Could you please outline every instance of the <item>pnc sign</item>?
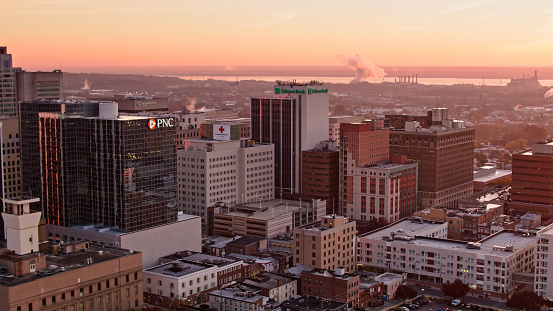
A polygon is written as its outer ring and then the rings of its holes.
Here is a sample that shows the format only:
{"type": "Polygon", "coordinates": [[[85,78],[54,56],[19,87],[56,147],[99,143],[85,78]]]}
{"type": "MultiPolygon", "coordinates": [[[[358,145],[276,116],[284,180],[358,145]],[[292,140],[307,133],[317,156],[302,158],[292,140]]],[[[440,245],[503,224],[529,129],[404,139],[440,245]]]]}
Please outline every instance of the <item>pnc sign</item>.
{"type": "Polygon", "coordinates": [[[174,119],[172,118],[169,118],[165,119],[149,119],[148,124],[149,129],[152,130],[156,128],[165,127],[174,127],[174,119]]]}

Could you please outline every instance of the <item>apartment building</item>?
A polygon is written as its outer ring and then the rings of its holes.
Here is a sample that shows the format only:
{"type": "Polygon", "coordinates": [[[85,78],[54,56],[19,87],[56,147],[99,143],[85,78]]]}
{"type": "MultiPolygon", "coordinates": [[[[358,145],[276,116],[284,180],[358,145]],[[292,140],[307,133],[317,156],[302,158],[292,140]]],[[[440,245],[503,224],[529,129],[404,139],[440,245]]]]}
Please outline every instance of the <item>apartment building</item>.
{"type": "Polygon", "coordinates": [[[549,264],[550,261],[553,256],[553,225],[550,225],[537,233],[536,262],[534,281],[534,291],[539,295],[550,300],[553,295],[553,286],[548,282],[553,279],[553,269],[550,269],[549,264]]]}
{"type": "Polygon", "coordinates": [[[355,261],[355,246],[356,224],[354,221],[349,221],[346,217],[337,215],[326,215],[321,218],[321,222],[310,226],[297,228],[293,230],[294,243],[293,246],[294,264],[300,264],[311,269],[326,269],[334,271],[338,267],[342,267],[348,272],[352,272],[356,270],[355,261]]]}
{"type": "Polygon", "coordinates": [[[535,251],[537,243],[535,235],[518,233],[511,231],[504,230],[477,242],[465,242],[445,239],[447,232],[446,224],[419,223],[405,220],[379,230],[358,237],[358,255],[357,262],[377,271],[389,271],[400,274],[406,274],[408,277],[433,284],[438,287],[445,282],[459,278],[470,286],[474,294],[506,298],[507,294],[514,290],[518,284],[517,279],[521,275],[533,272],[536,258],[535,251]]]}

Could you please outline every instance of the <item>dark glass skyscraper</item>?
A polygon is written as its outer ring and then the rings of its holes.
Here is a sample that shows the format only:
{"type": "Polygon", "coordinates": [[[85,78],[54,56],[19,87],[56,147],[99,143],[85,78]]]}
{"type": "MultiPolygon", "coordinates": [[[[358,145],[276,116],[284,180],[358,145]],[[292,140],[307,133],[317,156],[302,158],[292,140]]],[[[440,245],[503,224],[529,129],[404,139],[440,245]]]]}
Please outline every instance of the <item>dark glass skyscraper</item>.
{"type": "Polygon", "coordinates": [[[117,104],[85,101],[68,102],[45,102],[21,103],[21,129],[30,136],[36,130],[36,144],[23,143],[25,137],[21,134],[22,142],[23,166],[29,166],[23,174],[23,185],[41,193],[42,210],[47,223],[61,226],[90,225],[99,225],[126,232],[141,230],[175,221],[177,217],[175,180],[176,172],[176,129],[173,117],[168,115],[143,116],[131,115],[117,116],[117,104]]]}

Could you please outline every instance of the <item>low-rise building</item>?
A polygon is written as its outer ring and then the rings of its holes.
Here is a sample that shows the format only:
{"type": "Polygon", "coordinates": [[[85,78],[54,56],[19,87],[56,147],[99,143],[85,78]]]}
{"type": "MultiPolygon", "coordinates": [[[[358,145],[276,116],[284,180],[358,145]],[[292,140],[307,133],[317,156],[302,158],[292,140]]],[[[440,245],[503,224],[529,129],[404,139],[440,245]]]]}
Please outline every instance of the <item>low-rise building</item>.
{"type": "Polygon", "coordinates": [[[217,289],[218,271],[219,269],[217,265],[212,265],[183,260],[179,260],[172,262],[163,264],[143,270],[144,282],[144,298],[145,302],[171,308],[181,305],[195,305],[207,301],[207,293],[213,290],[217,289]]]}
{"type": "Polygon", "coordinates": [[[338,267],[334,273],[327,270],[322,270],[318,269],[313,271],[306,271],[302,272],[302,283],[301,294],[331,299],[347,303],[348,308],[354,308],[358,306],[359,283],[360,279],[359,275],[347,274],[344,267],[338,267]]]}
{"type": "Polygon", "coordinates": [[[274,273],[266,272],[262,272],[253,277],[244,280],[240,283],[248,286],[259,289],[262,295],[278,302],[283,302],[292,298],[298,294],[297,281],[294,279],[274,273]]]}
{"type": "Polygon", "coordinates": [[[233,282],[239,281],[243,278],[247,277],[245,265],[243,260],[224,257],[220,257],[206,254],[188,251],[181,251],[169,256],[167,256],[160,258],[160,264],[164,264],[174,262],[180,260],[188,261],[198,263],[200,264],[213,265],[217,266],[217,287],[224,287],[233,282]]]}
{"type": "Polygon", "coordinates": [[[268,299],[262,295],[257,291],[240,286],[230,287],[217,290],[209,293],[209,305],[212,309],[217,310],[251,311],[260,311],[265,309],[263,307],[268,299]]]}
{"type": "Polygon", "coordinates": [[[395,294],[398,287],[402,284],[405,279],[405,275],[401,274],[396,274],[387,272],[377,276],[374,278],[375,282],[382,282],[384,290],[384,294],[387,300],[395,299],[395,294]]]}
{"type": "Polygon", "coordinates": [[[321,217],[325,215],[326,209],[325,202],[320,200],[314,200],[310,202],[286,200],[268,200],[241,204],[231,207],[222,202],[212,208],[208,213],[208,235],[233,236],[237,235],[270,238],[274,237],[282,233],[291,232],[294,228],[314,223],[319,221],[321,217]]]}
{"type": "Polygon", "coordinates": [[[384,282],[375,280],[373,276],[369,278],[361,278],[359,284],[359,308],[374,307],[382,304],[385,293],[385,289],[384,282]]]}

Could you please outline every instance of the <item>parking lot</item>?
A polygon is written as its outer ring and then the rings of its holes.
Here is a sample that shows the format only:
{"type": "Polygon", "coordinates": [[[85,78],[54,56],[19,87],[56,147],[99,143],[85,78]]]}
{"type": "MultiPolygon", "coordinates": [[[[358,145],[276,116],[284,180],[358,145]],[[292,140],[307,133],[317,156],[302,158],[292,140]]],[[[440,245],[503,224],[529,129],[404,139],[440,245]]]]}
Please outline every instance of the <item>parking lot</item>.
{"type": "MultiPolygon", "coordinates": [[[[408,305],[410,301],[406,300],[405,304],[400,305],[409,308],[409,311],[471,311],[469,310],[476,311],[497,311],[497,309],[482,306],[467,304],[469,305],[462,304],[458,306],[451,306],[451,301],[438,300],[430,301],[425,304],[420,304],[420,307],[410,308],[408,305]]],[[[393,310],[400,311],[408,311],[404,309],[399,307],[393,310]]]]}

